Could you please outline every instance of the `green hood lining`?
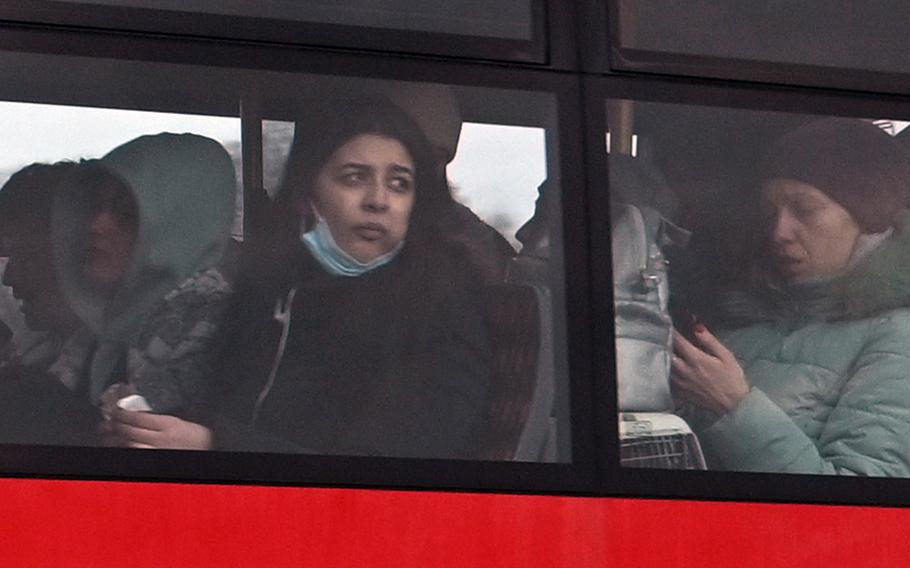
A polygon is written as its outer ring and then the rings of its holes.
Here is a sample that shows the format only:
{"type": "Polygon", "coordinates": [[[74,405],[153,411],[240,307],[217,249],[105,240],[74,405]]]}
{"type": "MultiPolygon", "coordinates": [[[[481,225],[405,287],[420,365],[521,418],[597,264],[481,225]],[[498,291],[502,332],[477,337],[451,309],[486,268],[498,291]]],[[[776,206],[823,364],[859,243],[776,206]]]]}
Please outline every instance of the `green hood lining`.
{"type": "Polygon", "coordinates": [[[847,273],[826,282],[790,286],[780,285],[755,271],[748,287],[738,290],[723,290],[718,293],[717,313],[713,317],[723,327],[733,328],[763,322],[798,324],[810,321],[834,321],[866,318],[894,309],[910,306],[910,209],[897,214],[893,234],[847,273]]]}

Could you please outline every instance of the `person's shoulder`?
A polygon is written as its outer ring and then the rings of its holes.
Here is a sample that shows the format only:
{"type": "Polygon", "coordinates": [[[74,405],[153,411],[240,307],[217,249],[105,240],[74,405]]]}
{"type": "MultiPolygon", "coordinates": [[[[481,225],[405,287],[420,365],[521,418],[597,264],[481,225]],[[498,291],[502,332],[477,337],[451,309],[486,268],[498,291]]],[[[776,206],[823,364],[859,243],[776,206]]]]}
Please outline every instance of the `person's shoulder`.
{"type": "Polygon", "coordinates": [[[455,202],[445,215],[440,219],[437,229],[439,242],[458,254],[460,260],[471,265],[473,272],[486,283],[494,283],[504,279],[509,262],[515,257],[516,251],[504,236],[492,226],[482,220],[470,209],[462,204],[455,202]]]}
{"type": "Polygon", "coordinates": [[[894,354],[910,358],[910,307],[902,307],[888,310],[867,318],[853,321],[854,325],[863,329],[865,337],[865,349],[894,354]]]}
{"type": "Polygon", "coordinates": [[[167,303],[193,297],[220,298],[230,295],[233,290],[233,284],[219,267],[211,267],[196,272],[181,282],[163,298],[167,303]]]}
{"type": "Polygon", "coordinates": [[[173,336],[172,339],[181,337],[200,322],[207,322],[216,327],[223,321],[232,297],[233,291],[231,284],[217,268],[208,268],[197,272],[181,282],[158,302],[156,308],[150,311],[140,336],[140,344],[146,344],[151,337],[160,336],[173,336]]]}
{"type": "Polygon", "coordinates": [[[899,332],[904,333],[910,336],[910,307],[900,307],[887,310],[866,319],[867,324],[874,328],[886,330],[893,332],[899,332]]]}
{"type": "Polygon", "coordinates": [[[446,288],[452,288],[470,290],[479,290],[485,283],[481,270],[472,257],[464,248],[445,240],[439,240],[433,242],[426,250],[428,264],[436,279],[444,284],[446,288]]]}

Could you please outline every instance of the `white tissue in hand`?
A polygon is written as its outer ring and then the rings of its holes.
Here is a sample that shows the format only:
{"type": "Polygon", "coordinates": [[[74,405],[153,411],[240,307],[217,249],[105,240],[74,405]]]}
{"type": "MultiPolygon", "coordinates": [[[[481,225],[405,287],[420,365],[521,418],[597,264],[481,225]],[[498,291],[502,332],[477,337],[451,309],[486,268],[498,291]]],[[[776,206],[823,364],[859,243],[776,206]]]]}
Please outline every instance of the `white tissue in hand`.
{"type": "Polygon", "coordinates": [[[130,411],[140,411],[147,412],[152,410],[146,399],[141,395],[137,394],[133,394],[117,400],[116,404],[119,408],[130,411]]]}

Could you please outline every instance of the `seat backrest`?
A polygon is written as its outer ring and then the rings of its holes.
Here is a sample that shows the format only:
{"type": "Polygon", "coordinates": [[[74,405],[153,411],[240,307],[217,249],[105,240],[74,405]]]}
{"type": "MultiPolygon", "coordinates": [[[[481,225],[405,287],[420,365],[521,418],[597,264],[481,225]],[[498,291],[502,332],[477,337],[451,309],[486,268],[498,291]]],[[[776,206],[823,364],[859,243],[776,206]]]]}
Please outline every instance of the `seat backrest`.
{"type": "Polygon", "coordinates": [[[525,424],[513,459],[517,461],[544,462],[556,462],[559,458],[558,427],[568,427],[565,418],[560,416],[557,403],[556,362],[554,347],[554,334],[551,293],[548,287],[536,285],[531,286],[537,299],[538,313],[538,351],[535,386],[529,414],[525,424]]]}
{"type": "Polygon", "coordinates": [[[540,316],[536,292],[533,287],[517,284],[498,284],[485,288],[484,307],[492,348],[491,386],[482,417],[473,431],[471,458],[486,460],[514,460],[533,405],[536,386],[540,343],[540,316]]]}

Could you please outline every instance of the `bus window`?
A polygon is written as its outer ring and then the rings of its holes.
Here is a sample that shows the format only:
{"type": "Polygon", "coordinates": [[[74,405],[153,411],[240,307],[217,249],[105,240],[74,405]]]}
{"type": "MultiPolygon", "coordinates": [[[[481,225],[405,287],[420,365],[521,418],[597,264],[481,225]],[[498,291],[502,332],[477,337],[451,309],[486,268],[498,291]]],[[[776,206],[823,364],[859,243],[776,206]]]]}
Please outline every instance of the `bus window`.
{"type": "MultiPolygon", "coordinates": [[[[651,0],[644,2],[615,2],[617,12],[615,42],[619,48],[631,49],[630,59],[636,60],[635,51],[657,53],[668,61],[681,55],[698,57],[701,66],[717,70],[720,59],[779,64],[762,68],[769,73],[783,74],[780,64],[820,66],[817,76],[836,70],[860,70],[903,74],[910,70],[902,54],[907,46],[904,24],[910,14],[910,8],[900,2],[878,2],[865,5],[860,9],[853,3],[842,1],[808,2],[762,2],[701,0],[694,2],[681,2],[677,0],[651,0]]],[[[733,66],[725,66],[728,74],[733,66]]]]}
{"type": "MultiPolygon", "coordinates": [[[[435,173],[443,184],[446,199],[454,200],[452,211],[437,218],[433,246],[445,248],[450,259],[464,258],[460,279],[469,272],[477,274],[484,288],[481,312],[492,343],[486,348],[494,368],[511,370],[508,376],[494,374],[482,405],[485,418],[473,420],[465,455],[482,459],[534,461],[568,461],[571,455],[561,325],[561,286],[553,286],[551,271],[559,271],[560,255],[557,247],[537,247],[534,254],[518,254],[522,245],[515,233],[535,215],[535,203],[548,202],[547,211],[541,210],[537,220],[545,234],[558,233],[558,186],[551,179],[546,200],[538,199],[548,171],[545,131],[553,122],[542,121],[538,127],[509,124],[510,113],[502,114],[502,122],[496,123],[499,102],[494,90],[373,81],[373,92],[388,97],[416,122],[429,142],[435,173]],[[508,324],[517,332],[505,333],[503,316],[515,320],[508,324]],[[484,118],[483,122],[461,121],[468,115],[484,118]],[[505,357],[522,361],[520,365],[504,365],[505,357]],[[538,269],[527,271],[529,263],[538,269]]],[[[302,163],[313,147],[300,144],[319,144],[319,137],[312,129],[333,129],[304,113],[297,121],[269,119],[262,121],[264,186],[273,201],[280,204],[284,192],[295,190],[302,163]]],[[[311,210],[320,224],[322,204],[312,195],[302,206],[311,210]]],[[[341,100],[351,95],[335,85],[332,96],[341,100]]]]}
{"type": "Polygon", "coordinates": [[[263,186],[270,197],[274,198],[278,191],[282,176],[284,167],[289,154],[294,135],[294,121],[262,120],[263,156],[263,186]]]}
{"type": "Polygon", "coordinates": [[[468,206],[486,222],[501,232],[516,249],[520,249],[521,243],[514,237],[517,230],[530,219],[534,212],[534,202],[537,197],[537,188],[546,178],[545,142],[543,129],[500,125],[467,123],[463,125],[457,152],[447,171],[456,199],[468,206]],[[487,156],[497,155],[495,170],[490,170],[487,156]]]}
{"type": "MultiPolygon", "coordinates": [[[[102,108],[0,101],[0,117],[10,132],[17,132],[16,136],[0,140],[0,184],[5,183],[13,173],[33,162],[75,161],[98,158],[123,142],[142,135],[164,132],[192,132],[209,137],[221,143],[229,153],[235,166],[238,184],[243,179],[240,146],[240,119],[236,117],[223,117],[102,108]]],[[[236,236],[242,236],[242,211],[238,209],[233,231],[236,236]]],[[[241,201],[242,187],[238,185],[238,205],[241,201]]]]}
{"type": "MultiPolygon", "coordinates": [[[[20,303],[26,327],[46,335],[49,305],[59,325],[33,386],[45,393],[12,386],[0,424],[0,441],[24,444],[104,445],[267,453],[539,462],[572,462],[563,283],[557,105],[554,93],[296,73],[187,67],[180,65],[0,54],[0,67],[8,71],[0,111],[14,128],[3,142],[0,243],[9,260],[4,280],[20,303]],[[523,245],[520,228],[533,218],[536,224],[533,250],[523,245]],[[243,234],[231,239],[230,220],[243,214],[243,234]],[[168,429],[167,442],[133,437],[168,429]],[[61,75],[73,84],[65,97],[56,81],[61,75]],[[43,408],[21,422],[22,408],[43,408]]],[[[16,349],[0,372],[20,373],[21,351],[16,349]]]]}
{"type": "MultiPolygon", "coordinates": [[[[447,166],[446,171],[454,197],[477,214],[481,220],[501,233],[515,249],[520,249],[522,245],[514,236],[518,229],[532,217],[537,196],[537,188],[546,178],[545,142],[543,129],[478,123],[463,123],[455,157],[447,166]],[[492,155],[498,156],[495,170],[491,170],[488,157],[492,155]]],[[[292,122],[263,120],[264,185],[271,196],[276,193],[293,137],[294,126],[292,122]]]]}
{"type": "MultiPolygon", "coordinates": [[[[0,102],[0,116],[7,132],[16,134],[0,138],[0,187],[4,187],[13,175],[36,163],[77,162],[99,158],[126,141],[144,135],[170,131],[198,133],[218,140],[230,152],[240,180],[239,118],[206,116],[17,102],[0,102]]],[[[45,286],[29,277],[36,269],[16,271],[27,262],[15,250],[33,251],[33,244],[21,241],[22,235],[10,234],[22,229],[37,238],[39,233],[50,233],[51,227],[43,226],[49,219],[45,214],[12,218],[8,211],[19,208],[17,202],[28,203],[28,194],[22,198],[6,195],[4,237],[17,247],[4,246],[4,269],[9,258],[14,263],[2,282],[14,287],[3,286],[0,293],[0,318],[12,331],[12,341],[16,346],[16,357],[30,364],[39,364],[48,346],[58,340],[52,320],[28,325],[30,312],[50,311],[40,306],[44,302],[39,293],[45,286]]],[[[239,209],[241,193],[238,188],[234,231],[238,238],[242,233],[239,209]]],[[[18,191],[13,186],[21,187],[29,184],[13,181],[9,191],[18,191]]],[[[28,260],[31,265],[41,262],[50,263],[50,258],[28,260]]],[[[50,208],[51,203],[42,203],[39,207],[50,208]]],[[[40,183],[50,183],[49,178],[40,183]]]]}
{"type": "Polygon", "coordinates": [[[897,377],[910,371],[906,320],[910,315],[910,288],[904,285],[907,211],[910,164],[906,151],[905,122],[878,117],[850,118],[645,102],[609,102],[611,140],[636,134],[638,150],[636,158],[611,147],[609,155],[621,464],[631,467],[698,468],[729,471],[910,477],[910,460],[902,432],[910,418],[910,392],[897,377]],[[617,112],[625,103],[633,112],[617,112]]]}

